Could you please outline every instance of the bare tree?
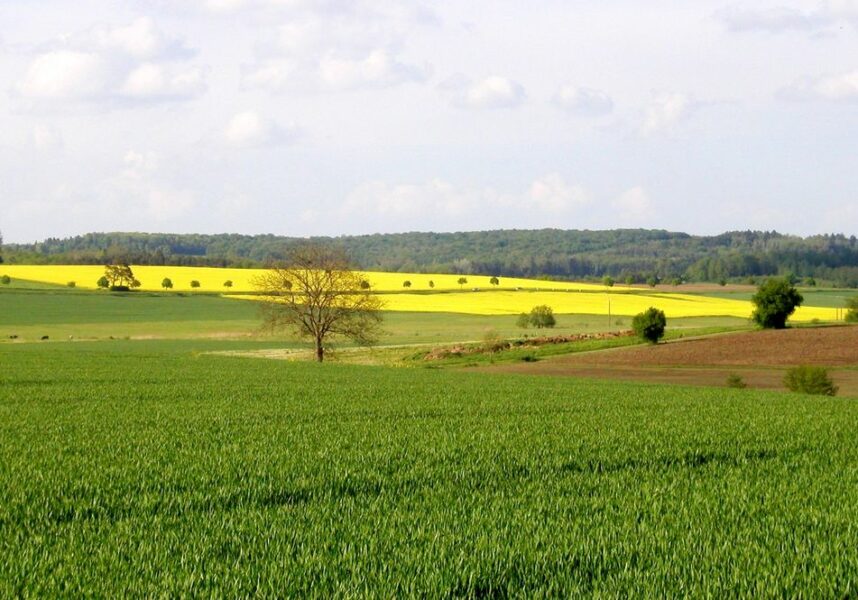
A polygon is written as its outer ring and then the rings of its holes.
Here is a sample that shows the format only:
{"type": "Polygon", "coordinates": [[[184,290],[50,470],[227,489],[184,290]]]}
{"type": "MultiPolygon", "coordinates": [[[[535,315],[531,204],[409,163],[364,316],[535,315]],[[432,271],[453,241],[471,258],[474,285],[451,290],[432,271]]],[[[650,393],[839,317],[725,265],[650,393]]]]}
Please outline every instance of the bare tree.
{"type": "Polygon", "coordinates": [[[346,255],[340,250],[316,244],[306,244],[293,249],[285,262],[272,267],[252,281],[254,286],[264,298],[263,309],[264,326],[274,329],[284,327],[314,342],[316,361],[323,362],[326,339],[330,336],[342,336],[361,345],[369,345],[377,341],[380,331],[382,300],[372,292],[358,273],[352,270],[346,255]]]}

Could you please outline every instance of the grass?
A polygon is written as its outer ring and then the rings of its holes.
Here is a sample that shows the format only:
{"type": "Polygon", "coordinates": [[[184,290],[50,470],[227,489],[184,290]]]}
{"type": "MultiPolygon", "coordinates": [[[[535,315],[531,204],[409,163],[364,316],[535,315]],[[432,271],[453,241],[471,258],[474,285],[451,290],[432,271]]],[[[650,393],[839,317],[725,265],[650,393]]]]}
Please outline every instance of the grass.
{"type": "MultiPolygon", "coordinates": [[[[218,295],[199,293],[173,293],[135,292],[122,294],[58,288],[25,289],[0,287],[0,341],[16,335],[18,339],[32,341],[47,335],[51,340],[147,337],[174,339],[210,337],[215,338],[247,337],[267,339],[267,334],[260,330],[261,319],[256,303],[226,299],[218,295]]],[[[489,329],[506,338],[521,337],[525,332],[515,326],[516,317],[512,315],[488,316],[447,313],[411,313],[385,312],[383,344],[438,344],[482,339],[489,329]]],[[[595,315],[560,315],[555,333],[560,334],[621,330],[629,327],[630,319],[595,315]]],[[[743,326],[745,320],[727,317],[703,317],[671,320],[671,326],[680,327],[721,326],[743,326]]],[[[276,339],[289,339],[289,335],[279,335],[276,339]]]]}
{"type": "Polygon", "coordinates": [[[0,596],[509,596],[792,596],[847,597],[858,594],[858,529],[853,508],[858,504],[858,403],[839,399],[813,399],[787,394],[484,375],[452,371],[388,369],[215,357],[190,352],[216,342],[191,340],[179,342],[109,342],[65,344],[7,344],[0,346],[0,592],[0,596]]]}

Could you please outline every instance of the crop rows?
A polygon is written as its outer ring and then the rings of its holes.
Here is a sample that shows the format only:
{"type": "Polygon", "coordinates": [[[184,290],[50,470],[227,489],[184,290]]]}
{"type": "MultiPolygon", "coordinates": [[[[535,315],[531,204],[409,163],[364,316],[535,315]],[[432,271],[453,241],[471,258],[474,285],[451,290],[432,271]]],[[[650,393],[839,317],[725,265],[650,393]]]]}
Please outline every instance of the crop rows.
{"type": "Polygon", "coordinates": [[[406,596],[670,595],[844,597],[858,593],[858,439],[858,404],[845,399],[812,399],[785,394],[693,389],[432,371],[306,364],[196,355],[156,343],[0,347],[0,591],[0,595],[406,596]]]}

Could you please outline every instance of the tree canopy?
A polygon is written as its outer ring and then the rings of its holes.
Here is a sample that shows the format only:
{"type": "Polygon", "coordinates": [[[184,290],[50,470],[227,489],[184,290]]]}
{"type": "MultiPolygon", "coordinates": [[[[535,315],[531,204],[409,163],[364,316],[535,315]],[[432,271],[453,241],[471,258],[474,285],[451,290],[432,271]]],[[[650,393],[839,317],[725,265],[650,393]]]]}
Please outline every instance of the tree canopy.
{"type": "Polygon", "coordinates": [[[263,317],[265,325],[272,329],[288,328],[301,337],[313,340],[316,360],[323,362],[326,342],[331,336],[341,336],[361,345],[369,345],[376,342],[380,333],[382,300],[369,289],[341,249],[315,244],[307,244],[293,249],[287,260],[269,269],[253,283],[264,298],[263,317]]]}
{"type": "Polygon", "coordinates": [[[760,285],[757,291],[751,300],[755,307],[751,318],[759,325],[764,328],[782,329],[786,327],[787,320],[803,302],[803,297],[787,278],[770,278],[760,285]]]}

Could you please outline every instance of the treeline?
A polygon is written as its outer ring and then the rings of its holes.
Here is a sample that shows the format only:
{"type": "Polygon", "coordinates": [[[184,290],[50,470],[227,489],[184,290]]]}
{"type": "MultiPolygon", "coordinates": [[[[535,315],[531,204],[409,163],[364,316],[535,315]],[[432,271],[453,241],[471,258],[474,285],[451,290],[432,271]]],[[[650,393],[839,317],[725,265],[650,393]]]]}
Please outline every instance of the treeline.
{"type": "MultiPolygon", "coordinates": [[[[858,286],[858,241],[855,236],[831,235],[803,237],[756,231],[730,232],[715,236],[697,236],[660,230],[624,230],[590,231],[546,229],[448,233],[414,233],[314,238],[310,240],[343,246],[361,269],[400,272],[433,272],[572,279],[612,277],[619,281],[643,282],[654,277],[660,280],[718,281],[787,274],[853,287],[858,286]]],[[[13,244],[3,247],[4,260],[13,264],[102,264],[124,261],[134,264],[159,265],[256,267],[286,257],[290,247],[307,240],[270,235],[200,234],[93,233],[64,239],[50,239],[34,244],[13,244]]]]}

